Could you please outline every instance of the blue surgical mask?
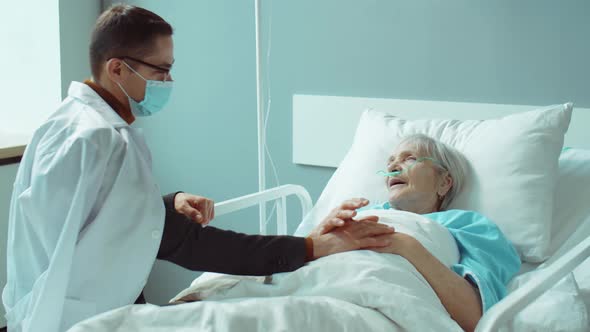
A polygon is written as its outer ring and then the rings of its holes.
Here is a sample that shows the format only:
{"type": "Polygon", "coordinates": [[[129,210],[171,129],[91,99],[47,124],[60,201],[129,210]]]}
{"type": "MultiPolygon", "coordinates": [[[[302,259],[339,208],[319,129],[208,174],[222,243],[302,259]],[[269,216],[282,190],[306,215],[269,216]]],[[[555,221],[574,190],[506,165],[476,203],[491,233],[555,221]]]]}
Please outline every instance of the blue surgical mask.
{"type": "Polygon", "coordinates": [[[145,94],[144,98],[140,103],[131,98],[119,82],[119,86],[128,98],[131,110],[134,115],[140,117],[150,116],[161,111],[164,107],[170,98],[173,86],[173,81],[165,81],[147,80],[140,74],[125,62],[123,61],[127,67],[146,82],[145,94]]]}

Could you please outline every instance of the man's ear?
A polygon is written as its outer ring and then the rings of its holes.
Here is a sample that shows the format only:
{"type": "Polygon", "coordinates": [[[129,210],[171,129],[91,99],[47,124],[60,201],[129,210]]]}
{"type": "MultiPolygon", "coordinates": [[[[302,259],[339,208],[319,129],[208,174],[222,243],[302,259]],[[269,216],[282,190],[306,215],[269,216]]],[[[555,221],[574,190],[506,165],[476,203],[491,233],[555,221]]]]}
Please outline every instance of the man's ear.
{"type": "Polygon", "coordinates": [[[446,172],[441,177],[437,191],[438,196],[440,197],[444,197],[452,187],[454,182],[452,178],[448,172],[446,172]]]}
{"type": "Polygon", "coordinates": [[[122,83],[125,79],[126,72],[123,67],[126,66],[121,59],[115,58],[110,58],[105,64],[104,69],[106,78],[115,83],[122,83]]]}

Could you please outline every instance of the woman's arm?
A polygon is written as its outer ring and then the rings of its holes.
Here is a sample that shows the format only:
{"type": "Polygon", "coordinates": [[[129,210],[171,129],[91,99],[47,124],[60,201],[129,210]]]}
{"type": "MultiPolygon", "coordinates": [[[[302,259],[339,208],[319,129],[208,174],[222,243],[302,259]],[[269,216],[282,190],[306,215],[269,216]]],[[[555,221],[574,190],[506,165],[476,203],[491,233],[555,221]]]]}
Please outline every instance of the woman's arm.
{"type": "Polygon", "coordinates": [[[401,233],[395,233],[389,236],[393,237],[392,245],[384,248],[376,249],[376,251],[397,254],[407,259],[422,275],[428,282],[434,290],[444,306],[454,320],[466,331],[474,331],[477,324],[482,315],[482,308],[480,296],[478,290],[467,281],[445,266],[421,245],[419,241],[408,235],[401,233]]]}

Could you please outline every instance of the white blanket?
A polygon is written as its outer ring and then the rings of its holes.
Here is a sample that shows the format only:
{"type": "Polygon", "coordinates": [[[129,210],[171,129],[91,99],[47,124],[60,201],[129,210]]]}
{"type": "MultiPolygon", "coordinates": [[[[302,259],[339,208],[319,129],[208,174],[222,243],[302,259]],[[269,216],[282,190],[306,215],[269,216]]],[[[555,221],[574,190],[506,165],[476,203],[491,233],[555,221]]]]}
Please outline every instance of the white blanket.
{"type": "MultiPolygon", "coordinates": [[[[426,331],[461,331],[460,327],[453,321],[428,283],[407,260],[397,255],[381,254],[369,251],[357,251],[334,255],[316,260],[293,272],[273,275],[272,284],[265,284],[253,279],[240,279],[233,283],[231,277],[199,278],[179,296],[200,292],[207,300],[164,307],[149,305],[129,306],[103,314],[74,326],[70,331],[158,331],[162,330],[237,331],[389,331],[405,330],[426,331]],[[202,285],[215,286],[215,279],[219,280],[216,291],[204,292],[202,285]]],[[[456,263],[459,257],[455,241],[444,227],[419,215],[395,210],[372,210],[363,214],[378,214],[381,222],[394,226],[397,231],[408,233],[417,239],[446,266],[456,263]]]]}

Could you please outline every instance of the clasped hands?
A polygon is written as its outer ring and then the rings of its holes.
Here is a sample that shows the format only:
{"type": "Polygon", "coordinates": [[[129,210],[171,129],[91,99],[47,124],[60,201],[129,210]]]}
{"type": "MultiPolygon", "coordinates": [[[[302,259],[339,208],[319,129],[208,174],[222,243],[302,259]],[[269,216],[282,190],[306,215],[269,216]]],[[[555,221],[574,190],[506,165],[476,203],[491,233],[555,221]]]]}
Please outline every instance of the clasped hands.
{"type": "Polygon", "coordinates": [[[312,238],[314,245],[314,259],[332,254],[348,251],[362,249],[372,250],[377,252],[397,254],[404,256],[412,250],[417,241],[412,237],[403,233],[397,233],[393,228],[383,224],[378,223],[378,216],[367,216],[357,219],[353,219],[357,214],[356,210],[369,204],[369,200],[362,198],[354,198],[344,202],[338,207],[333,210],[308,236],[312,238]]]}
{"type": "MultiPolygon", "coordinates": [[[[357,219],[353,219],[357,214],[356,210],[369,204],[369,200],[362,198],[354,198],[345,201],[339,206],[332,210],[326,218],[313,230],[309,236],[313,241],[314,259],[337,253],[354,250],[365,249],[383,253],[399,254],[403,256],[410,251],[416,240],[412,237],[402,233],[398,233],[391,227],[378,223],[378,216],[367,216],[357,219]]],[[[195,222],[204,225],[208,225],[215,215],[214,210],[214,202],[208,198],[185,193],[178,193],[174,200],[174,206],[176,211],[187,216],[195,222]]]]}

